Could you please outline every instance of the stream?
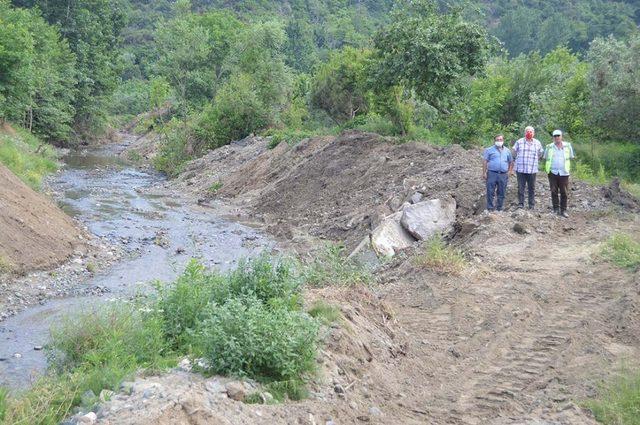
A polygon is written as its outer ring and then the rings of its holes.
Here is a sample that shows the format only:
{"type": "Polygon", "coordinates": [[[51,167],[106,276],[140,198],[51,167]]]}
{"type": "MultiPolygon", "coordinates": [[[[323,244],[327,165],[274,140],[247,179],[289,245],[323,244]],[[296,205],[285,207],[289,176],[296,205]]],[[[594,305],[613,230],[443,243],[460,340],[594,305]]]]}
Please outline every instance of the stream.
{"type": "Polygon", "coordinates": [[[51,300],[41,305],[32,306],[0,324],[0,387],[15,389],[28,388],[47,367],[44,347],[48,341],[51,326],[61,322],[66,316],[93,309],[98,305],[116,299],[128,298],[139,292],[152,290],[149,282],[155,280],[172,281],[193,257],[205,266],[225,271],[236,264],[239,259],[255,256],[262,251],[276,247],[273,241],[254,229],[223,219],[215,214],[215,210],[201,208],[186,200],[171,196],[150,195],[147,190],[165,183],[165,177],[153,171],[138,169],[118,158],[118,154],[133,141],[134,136],[125,135],[121,144],[73,152],[63,158],[65,165],[62,171],[50,179],[50,186],[58,203],[65,212],[83,222],[92,233],[123,247],[128,254],[122,260],[84,282],[83,286],[97,288],[101,296],[74,296],[51,300]]]}

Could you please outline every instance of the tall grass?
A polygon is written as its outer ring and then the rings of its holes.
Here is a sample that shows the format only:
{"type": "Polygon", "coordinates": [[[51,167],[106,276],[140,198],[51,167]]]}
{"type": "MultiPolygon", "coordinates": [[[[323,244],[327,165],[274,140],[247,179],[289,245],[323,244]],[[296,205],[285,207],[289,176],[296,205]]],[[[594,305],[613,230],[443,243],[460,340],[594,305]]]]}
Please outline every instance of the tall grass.
{"type": "Polygon", "coordinates": [[[621,233],[616,233],[607,240],[603,246],[600,253],[603,258],[621,267],[630,269],[636,271],[640,265],[640,242],[636,241],[629,236],[621,233]]]}
{"type": "Polygon", "coordinates": [[[57,170],[56,158],[53,149],[48,145],[40,141],[34,136],[22,129],[15,130],[15,134],[11,134],[0,129],[0,162],[6,166],[24,182],[32,188],[36,190],[40,189],[42,180],[44,176],[57,170]]]}
{"type": "Polygon", "coordinates": [[[304,280],[308,285],[316,287],[327,286],[350,286],[358,284],[369,284],[373,282],[373,273],[361,264],[347,257],[345,247],[340,244],[329,244],[322,249],[314,253],[312,259],[308,263],[304,271],[304,280]]]}
{"type": "Polygon", "coordinates": [[[442,274],[451,275],[460,275],[466,268],[468,263],[461,251],[446,244],[440,235],[436,235],[426,241],[423,252],[414,258],[414,262],[417,266],[427,268],[442,274]]]}
{"type": "Polygon", "coordinates": [[[593,413],[597,420],[605,425],[640,425],[640,372],[636,372],[626,373],[617,377],[612,381],[602,388],[597,398],[586,402],[585,404],[593,413]]]}

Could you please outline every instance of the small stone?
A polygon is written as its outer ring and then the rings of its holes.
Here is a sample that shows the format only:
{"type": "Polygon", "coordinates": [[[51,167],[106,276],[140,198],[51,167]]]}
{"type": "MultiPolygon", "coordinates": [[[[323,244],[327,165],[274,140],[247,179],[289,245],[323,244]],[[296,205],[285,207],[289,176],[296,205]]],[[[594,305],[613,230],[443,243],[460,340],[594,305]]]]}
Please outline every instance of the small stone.
{"type": "Polygon", "coordinates": [[[382,411],[377,407],[375,406],[371,406],[369,410],[369,414],[373,416],[380,416],[382,415],[382,411]]]}
{"type": "Polygon", "coordinates": [[[78,423],[93,424],[97,421],[97,416],[94,412],[90,412],[85,415],[78,418],[78,423]]]}
{"type": "Polygon", "coordinates": [[[411,204],[415,204],[422,201],[423,197],[422,193],[418,192],[415,192],[410,198],[410,202],[411,204]]]}
{"type": "Polygon", "coordinates": [[[227,395],[232,399],[238,401],[242,401],[245,399],[246,395],[245,389],[243,384],[239,382],[228,382],[226,386],[227,395]]]}
{"type": "Polygon", "coordinates": [[[123,382],[120,386],[120,391],[123,393],[127,395],[131,395],[133,393],[134,389],[134,384],[131,382],[123,382]]]}
{"type": "Polygon", "coordinates": [[[22,358],[22,355],[19,353],[15,353],[13,356],[18,359],[22,358]]]}
{"type": "Polygon", "coordinates": [[[187,358],[183,358],[178,365],[178,368],[183,371],[188,372],[189,372],[192,370],[192,366],[191,361],[187,358]]]}
{"type": "Polygon", "coordinates": [[[215,394],[224,393],[227,391],[223,383],[222,383],[217,379],[212,379],[214,380],[210,380],[205,383],[205,387],[208,392],[215,394]]]}
{"type": "Polygon", "coordinates": [[[336,425],[334,421],[333,420],[330,420],[326,421],[325,425],[336,425]]]}
{"type": "Polygon", "coordinates": [[[97,397],[96,397],[95,393],[91,390],[88,390],[82,394],[81,399],[81,404],[86,407],[92,405],[95,401],[97,397]]]}
{"type": "Polygon", "coordinates": [[[344,394],[345,390],[344,389],[340,384],[336,384],[334,387],[334,391],[339,394],[344,394]]]}
{"type": "Polygon", "coordinates": [[[34,349],[35,351],[39,351],[43,350],[43,346],[39,345],[35,346],[34,345],[34,349]]]}
{"type": "Polygon", "coordinates": [[[525,235],[523,234],[527,234],[530,232],[520,223],[515,223],[512,230],[518,234],[525,235]]]}
{"type": "Polygon", "coordinates": [[[366,415],[361,415],[357,417],[357,419],[363,422],[370,422],[370,417],[366,415]]]}

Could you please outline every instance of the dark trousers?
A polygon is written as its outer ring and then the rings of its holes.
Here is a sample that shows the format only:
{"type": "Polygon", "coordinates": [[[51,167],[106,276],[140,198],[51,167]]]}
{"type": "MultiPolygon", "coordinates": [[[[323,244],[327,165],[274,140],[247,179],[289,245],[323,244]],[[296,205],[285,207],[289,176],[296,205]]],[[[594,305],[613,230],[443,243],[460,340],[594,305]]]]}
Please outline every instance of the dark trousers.
{"type": "Polygon", "coordinates": [[[518,202],[520,207],[524,207],[524,200],[525,186],[527,186],[528,192],[528,204],[529,208],[533,208],[535,205],[535,191],[536,173],[517,173],[518,189],[518,202]]]}
{"type": "Polygon", "coordinates": [[[500,212],[503,208],[508,178],[506,173],[499,173],[491,171],[488,171],[486,184],[487,194],[486,196],[487,200],[487,210],[491,211],[494,210],[494,196],[497,189],[497,200],[495,208],[500,212]]]}
{"type": "Polygon", "coordinates": [[[567,196],[569,184],[569,176],[561,176],[550,173],[548,175],[550,187],[553,209],[556,210],[560,209],[561,213],[567,209],[567,196]]]}

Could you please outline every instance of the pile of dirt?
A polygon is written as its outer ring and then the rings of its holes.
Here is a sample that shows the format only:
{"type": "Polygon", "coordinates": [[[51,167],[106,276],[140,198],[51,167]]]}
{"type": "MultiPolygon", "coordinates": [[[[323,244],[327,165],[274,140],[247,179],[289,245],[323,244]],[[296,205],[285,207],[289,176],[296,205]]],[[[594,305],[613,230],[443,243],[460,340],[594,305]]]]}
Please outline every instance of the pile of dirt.
{"type": "MultiPolygon", "coordinates": [[[[439,147],[417,142],[400,144],[376,134],[350,131],[336,137],[319,137],[306,139],[292,147],[283,142],[274,149],[267,149],[267,141],[261,138],[250,138],[213,151],[204,157],[188,164],[183,174],[170,185],[181,191],[191,192],[201,199],[219,197],[232,202],[239,207],[250,221],[265,223],[268,232],[288,242],[303,240],[306,235],[343,243],[352,249],[386,216],[395,212],[417,191],[425,200],[450,196],[456,200],[457,207],[456,216],[459,221],[478,214],[484,210],[486,202],[484,181],[481,176],[482,162],[480,149],[466,150],[458,145],[439,147]],[[213,193],[210,188],[215,184],[222,186],[213,193]]],[[[603,197],[600,189],[581,182],[572,182],[571,210],[588,211],[612,207],[613,203],[603,197]]],[[[537,202],[543,212],[550,204],[548,181],[541,174],[537,184],[537,202]]],[[[517,196],[513,177],[508,187],[507,208],[515,208],[517,196]]]]}
{"type": "Polygon", "coordinates": [[[43,195],[35,192],[27,186],[5,167],[0,164],[0,271],[19,273],[21,274],[31,270],[48,268],[61,263],[68,259],[77,251],[83,251],[85,247],[85,235],[82,230],[78,228],[72,219],[62,212],[59,208],[43,195]]]}

